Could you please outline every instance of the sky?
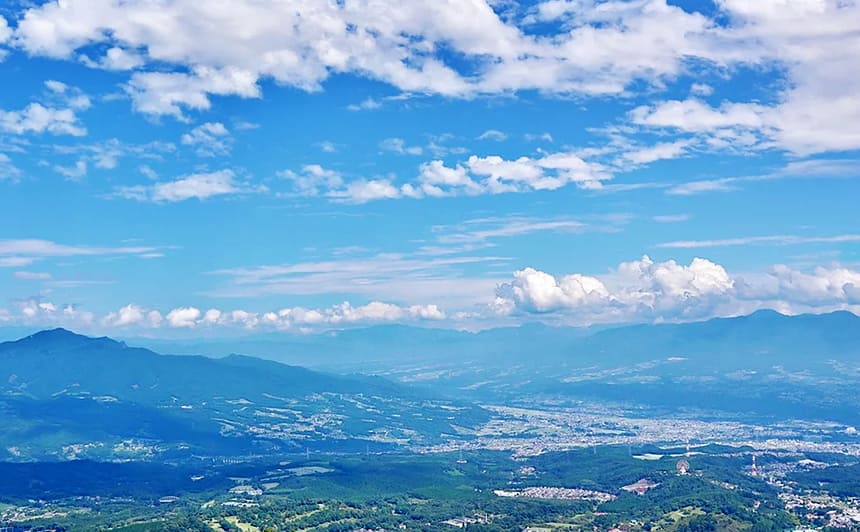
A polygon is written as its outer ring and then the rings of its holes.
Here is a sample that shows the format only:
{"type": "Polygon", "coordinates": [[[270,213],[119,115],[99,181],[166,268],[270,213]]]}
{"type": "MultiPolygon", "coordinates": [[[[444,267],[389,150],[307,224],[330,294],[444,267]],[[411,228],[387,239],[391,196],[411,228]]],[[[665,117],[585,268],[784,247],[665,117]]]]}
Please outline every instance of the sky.
{"type": "Polygon", "coordinates": [[[790,314],[860,308],[860,3],[852,0],[629,0],[274,1],[78,0],[0,2],[0,327],[66,327],[85,332],[156,337],[237,335],[252,332],[306,333],[384,323],[479,329],[538,321],[560,325],[686,321],[744,314],[766,307],[790,314]]]}

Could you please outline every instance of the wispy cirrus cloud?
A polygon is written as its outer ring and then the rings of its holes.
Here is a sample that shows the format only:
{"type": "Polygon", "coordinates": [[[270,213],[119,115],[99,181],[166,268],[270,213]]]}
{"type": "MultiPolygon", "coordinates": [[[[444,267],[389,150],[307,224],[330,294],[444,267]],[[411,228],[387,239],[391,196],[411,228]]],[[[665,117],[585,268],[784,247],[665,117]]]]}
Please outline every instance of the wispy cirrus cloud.
{"type": "Polygon", "coordinates": [[[65,257],[100,256],[142,256],[149,253],[158,252],[164,248],[149,246],[119,246],[113,247],[76,245],[62,244],[48,240],[36,239],[9,239],[0,241],[0,267],[18,267],[27,266],[39,260],[50,258],[65,257]]]}
{"type": "Polygon", "coordinates": [[[842,234],[844,235],[824,236],[778,235],[755,236],[710,240],[685,240],[659,243],[658,248],[681,249],[690,249],[756,245],[795,245],[829,243],[860,242],[860,234],[842,234]]]}

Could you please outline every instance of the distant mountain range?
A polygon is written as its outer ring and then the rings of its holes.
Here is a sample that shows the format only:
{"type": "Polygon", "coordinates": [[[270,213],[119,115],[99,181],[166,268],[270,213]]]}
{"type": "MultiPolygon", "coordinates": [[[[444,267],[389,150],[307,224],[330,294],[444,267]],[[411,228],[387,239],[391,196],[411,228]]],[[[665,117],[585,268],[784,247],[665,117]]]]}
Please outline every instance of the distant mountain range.
{"type": "MultiPolygon", "coordinates": [[[[112,454],[104,447],[144,447],[148,453],[185,448],[198,452],[213,453],[301,447],[327,440],[347,446],[356,439],[388,446],[406,433],[438,435],[452,430],[451,401],[382,378],[360,375],[334,375],[236,354],[218,359],[196,356],[162,355],[107,338],[88,338],[60,328],[37,333],[13,342],[0,343],[0,424],[5,428],[0,437],[0,460],[4,449],[13,456],[112,454]]],[[[461,407],[459,424],[487,418],[479,408],[461,407]]]]}
{"type": "Polygon", "coordinates": [[[386,370],[393,366],[450,361],[468,361],[508,367],[512,364],[561,364],[579,366],[623,364],[660,357],[685,357],[709,367],[757,364],[791,366],[845,359],[853,361],[860,352],[860,317],[845,311],[816,315],[787,316],[770,310],[762,310],[746,316],[676,324],[647,324],[598,329],[555,327],[538,324],[473,332],[392,325],[329,332],[317,335],[270,335],[231,340],[214,340],[203,342],[179,342],[138,339],[131,340],[166,352],[220,356],[239,353],[310,367],[386,370]]]}
{"type": "Polygon", "coordinates": [[[250,357],[235,355],[217,359],[200,356],[179,356],[161,355],[144,348],[132,347],[109,338],[91,338],[75,334],[63,328],[40,332],[17,341],[0,343],[0,391],[35,399],[47,399],[65,394],[109,396],[119,400],[142,403],[166,401],[187,402],[201,401],[216,395],[257,400],[267,394],[289,397],[300,397],[310,393],[329,391],[343,393],[396,394],[398,386],[393,383],[376,378],[361,376],[346,377],[316,372],[303,368],[250,357]]]}
{"type": "Polygon", "coordinates": [[[207,455],[293,451],[307,447],[345,449],[445,441],[488,420],[491,414],[476,404],[525,404],[542,397],[611,401],[673,411],[688,408],[776,418],[834,419],[860,425],[860,404],[855,391],[860,376],[860,317],[847,312],[789,317],[769,310],[745,316],[693,323],[626,326],[596,331],[535,325],[475,332],[390,326],[332,332],[314,336],[289,336],[187,345],[160,343],[164,350],[212,355],[241,352],[271,360],[232,354],[218,358],[195,355],[164,355],[107,338],[89,338],[61,329],[43,331],[0,346],[0,459],[91,458],[184,454],[207,455]],[[307,364],[327,369],[326,373],[282,362],[307,364]],[[359,370],[384,377],[355,374],[359,370]]]}

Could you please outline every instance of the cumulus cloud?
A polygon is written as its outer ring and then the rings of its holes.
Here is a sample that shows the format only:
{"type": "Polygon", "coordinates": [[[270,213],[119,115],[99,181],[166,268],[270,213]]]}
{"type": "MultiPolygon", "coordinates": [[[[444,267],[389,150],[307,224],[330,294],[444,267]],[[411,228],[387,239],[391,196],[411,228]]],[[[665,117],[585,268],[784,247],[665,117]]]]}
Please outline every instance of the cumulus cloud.
{"type": "Polygon", "coordinates": [[[783,265],[774,266],[769,272],[738,275],[731,275],[723,266],[704,258],[695,258],[688,264],[680,264],[672,260],[657,262],[646,256],[639,260],[621,263],[617,268],[604,275],[569,274],[558,277],[533,268],[525,268],[514,273],[513,279],[498,285],[495,299],[487,306],[488,312],[505,315],[524,313],[555,313],[576,324],[609,323],[666,320],[680,321],[741,314],[761,308],[770,308],[791,313],[828,311],[842,309],[860,310],[858,303],[860,272],[843,267],[820,267],[811,272],[802,272],[783,265]]]}
{"type": "Polygon", "coordinates": [[[213,308],[203,311],[193,306],[178,307],[169,311],[164,315],[159,311],[132,304],[126,305],[97,319],[95,314],[81,311],[73,305],[61,305],[35,298],[18,301],[16,310],[0,309],[1,321],[33,325],[58,325],[88,327],[98,325],[109,328],[176,329],[186,329],[222,327],[226,328],[279,330],[338,327],[378,323],[408,321],[439,321],[447,318],[446,313],[436,304],[402,306],[378,301],[356,306],[347,301],[326,308],[314,309],[299,307],[289,307],[267,312],[254,312],[238,309],[229,311],[213,308]]]}
{"type": "Polygon", "coordinates": [[[860,133],[850,125],[860,119],[860,82],[854,74],[860,43],[856,33],[860,30],[860,5],[853,2],[824,1],[787,3],[771,1],[750,3],[739,0],[723,0],[719,4],[731,21],[729,31],[722,33],[737,43],[745,43],[740,49],[747,62],[765,65],[778,65],[785,70],[787,81],[783,90],[776,95],[775,102],[769,104],[725,101],[716,107],[694,97],[711,95],[712,87],[695,83],[690,92],[695,96],[685,100],[673,100],[634,109],[630,116],[634,123],[655,128],[668,128],[680,132],[700,134],[714,148],[732,149],[741,144],[757,148],[779,148],[799,155],[860,149],[860,133]]]}
{"type": "Polygon", "coordinates": [[[132,70],[143,65],[145,61],[143,57],[135,51],[114,46],[106,50],[103,56],[95,60],[86,55],[82,54],[80,57],[81,62],[86,65],[93,68],[102,68],[108,70],[121,71],[132,70]]]}
{"type": "Polygon", "coordinates": [[[318,165],[304,166],[301,173],[286,171],[279,174],[292,180],[296,193],[314,196],[326,189],[325,195],[335,201],[351,203],[365,203],[376,200],[512,193],[518,193],[541,190],[555,190],[572,184],[582,188],[590,189],[601,188],[602,182],[612,178],[610,170],[602,164],[585,161],[573,152],[555,152],[535,158],[526,157],[510,160],[495,155],[483,157],[472,155],[464,162],[448,166],[443,160],[434,160],[420,165],[416,179],[402,184],[388,177],[370,179],[362,178],[349,181],[343,179],[340,173],[325,171],[318,165]]]}
{"type": "Polygon", "coordinates": [[[423,320],[443,320],[447,315],[436,305],[419,305],[403,306],[377,301],[373,301],[366,304],[358,306],[345,302],[321,309],[309,309],[301,307],[287,307],[279,310],[259,313],[241,310],[227,311],[212,308],[203,314],[194,307],[176,309],[167,315],[168,324],[172,327],[192,327],[200,325],[231,325],[249,329],[260,327],[283,329],[325,326],[329,327],[355,324],[423,320]]]}
{"type": "Polygon", "coordinates": [[[196,326],[201,315],[201,311],[199,309],[192,307],[181,307],[171,310],[166,316],[166,321],[171,327],[178,328],[188,328],[196,326]]]}
{"type": "Polygon", "coordinates": [[[194,147],[198,156],[207,157],[229,153],[231,141],[230,134],[226,127],[220,122],[207,122],[196,127],[181,136],[181,144],[194,147]]]}
{"type": "Polygon", "coordinates": [[[18,110],[8,110],[0,109],[0,131],[16,134],[35,133],[48,133],[54,135],[68,135],[77,137],[86,136],[87,130],[80,123],[77,113],[88,109],[91,103],[88,97],[80,90],[55,80],[47,80],[44,85],[48,92],[45,103],[33,102],[18,110]]]}
{"type": "MultiPolygon", "coordinates": [[[[0,44],[4,44],[9,40],[12,35],[12,30],[9,28],[7,20],[2,16],[0,16],[0,44]]],[[[2,59],[2,56],[0,56],[0,59],[2,59]]]]}
{"type": "Polygon", "coordinates": [[[73,304],[57,304],[37,298],[29,298],[17,301],[14,312],[6,311],[6,321],[18,324],[44,326],[75,326],[86,327],[92,324],[95,318],[95,314],[82,310],[73,304]]]}
{"type": "MultiPolygon", "coordinates": [[[[835,0],[806,2],[719,0],[713,13],[689,11],[663,0],[586,2],[543,0],[532,6],[510,5],[517,16],[502,14],[496,2],[484,1],[445,3],[419,0],[405,4],[388,1],[311,2],[298,5],[244,0],[216,6],[170,0],[154,5],[144,0],[72,0],[36,4],[18,13],[14,38],[4,18],[0,25],[0,42],[10,41],[32,55],[66,58],[80,57],[91,66],[112,69],[134,69],[125,87],[138,111],[184,117],[185,111],[209,109],[212,94],[260,98],[262,80],[310,91],[320,90],[330,76],[350,72],[389,84],[402,92],[462,97],[535,89],[545,94],[624,95],[639,90],[661,89],[686,74],[713,67],[729,72],[738,65],[784,74],[783,88],[770,101],[709,104],[696,98],[712,97],[713,88],[699,81],[691,86],[691,99],[665,102],[634,111],[633,121],[652,127],[666,127],[709,135],[715,143],[730,146],[724,135],[762,147],[775,145],[797,154],[860,148],[860,134],[854,126],[860,117],[860,82],[854,74],[860,52],[860,3],[835,0]],[[85,55],[93,49],[107,51],[94,60],[85,55]],[[541,23],[542,32],[534,32],[532,23],[541,23]],[[717,134],[702,130],[709,125],[717,134]]],[[[355,110],[379,108],[380,101],[370,98],[348,107],[355,110]]]]}
{"type": "Polygon", "coordinates": [[[103,318],[102,322],[107,325],[115,327],[120,327],[137,324],[144,320],[145,312],[142,308],[136,305],[130,304],[119,309],[118,311],[110,313],[103,318]]]}
{"type": "Polygon", "coordinates": [[[340,172],[324,168],[320,165],[316,164],[302,166],[300,173],[290,170],[285,170],[278,173],[279,177],[285,178],[291,182],[296,193],[303,196],[316,196],[325,191],[329,191],[337,189],[342,186],[343,180],[340,172]]]}
{"type": "Polygon", "coordinates": [[[74,109],[68,108],[51,108],[38,103],[31,103],[21,110],[15,111],[7,111],[0,109],[0,130],[11,133],[19,134],[28,133],[41,133],[45,132],[55,135],[61,135],[82,136],[86,135],[86,129],[80,125],[74,109]]]}
{"type": "Polygon", "coordinates": [[[437,304],[398,304],[377,300],[359,305],[345,302],[321,308],[289,307],[260,312],[241,309],[227,310],[212,307],[205,311],[193,306],[180,306],[165,313],[130,303],[101,317],[70,304],[59,304],[38,298],[17,301],[13,309],[0,309],[0,322],[41,326],[54,325],[88,327],[160,329],[196,329],[313,331],[378,323],[434,321],[451,326],[465,320],[490,326],[502,319],[510,320],[527,315],[543,320],[574,325],[663,321],[687,321],[742,314],[763,308],[775,309],[785,313],[823,312],[844,309],[860,314],[860,271],[839,265],[800,271],[785,265],[777,265],[764,272],[731,274],[721,265],[705,258],[695,258],[686,264],[670,260],[658,262],[645,255],[641,259],[622,263],[605,274],[594,275],[574,273],[557,276],[530,267],[514,272],[512,278],[485,292],[484,306],[448,313],[437,304]]]}
{"type": "Polygon", "coordinates": [[[596,278],[577,274],[564,276],[558,279],[549,274],[530,268],[514,272],[514,281],[500,286],[498,293],[498,297],[512,301],[510,308],[517,306],[535,311],[542,312],[568,307],[584,306],[591,302],[596,303],[608,299],[609,293],[604,284],[596,278]]]}
{"type": "Polygon", "coordinates": [[[263,190],[259,187],[255,187],[238,181],[235,174],[232,170],[226,169],[218,171],[186,175],[173,181],[158,182],[151,185],[141,185],[117,187],[111,196],[120,198],[161,203],[174,203],[194,199],[203,200],[214,197],[254,193],[263,190]]]}
{"type": "Polygon", "coordinates": [[[393,152],[402,155],[421,155],[423,152],[423,148],[419,146],[409,146],[404,139],[396,137],[388,138],[382,141],[379,146],[382,150],[393,152]]]}
{"type": "Polygon", "coordinates": [[[18,22],[17,41],[28,53],[64,58],[93,43],[110,43],[122,50],[140,50],[143,61],[176,67],[192,67],[191,72],[136,72],[129,89],[139,110],[155,113],[179,114],[182,108],[207,108],[209,94],[235,94],[247,97],[259,96],[258,82],[262,77],[307,90],[316,90],[332,73],[358,72],[409,92],[427,92],[455,96],[526,89],[594,94],[617,94],[636,81],[655,83],[679,75],[688,56],[723,63],[733,59],[730,52],[713,44],[714,24],[707,18],[658,1],[639,3],[578,4],[579,9],[551,9],[552,2],[540,3],[538,12],[543,20],[562,21],[557,34],[539,38],[498,15],[486,1],[458,3],[412,2],[406,5],[383,2],[306,3],[298,6],[244,1],[218,7],[175,2],[163,2],[157,8],[146,2],[104,0],[94,3],[80,0],[45,4],[28,9],[18,22]],[[476,65],[477,77],[465,76],[441,54],[432,53],[444,45],[476,65]]]}
{"type": "Polygon", "coordinates": [[[621,154],[622,164],[627,163],[634,165],[643,165],[666,159],[674,159],[680,157],[688,151],[692,144],[691,140],[678,140],[680,141],[658,143],[652,146],[633,149],[626,151],[621,154]]]}

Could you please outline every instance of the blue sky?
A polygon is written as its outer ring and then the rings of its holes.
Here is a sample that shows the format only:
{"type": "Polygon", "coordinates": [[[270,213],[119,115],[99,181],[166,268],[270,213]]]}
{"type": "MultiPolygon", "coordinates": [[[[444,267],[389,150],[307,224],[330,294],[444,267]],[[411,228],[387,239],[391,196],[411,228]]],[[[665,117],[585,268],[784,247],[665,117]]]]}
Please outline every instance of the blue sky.
{"type": "Polygon", "coordinates": [[[249,331],[312,332],[332,328],[395,322],[475,329],[533,321],[575,325],[700,319],[770,308],[789,313],[860,309],[860,169],[860,5],[827,0],[702,2],[553,0],[542,2],[275,2],[192,3],[168,1],[69,0],[62,2],[4,2],[0,12],[0,326],[66,326],[89,332],[159,336],[245,334],[249,331]]]}

